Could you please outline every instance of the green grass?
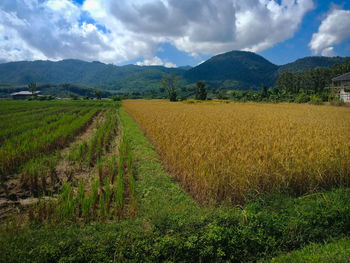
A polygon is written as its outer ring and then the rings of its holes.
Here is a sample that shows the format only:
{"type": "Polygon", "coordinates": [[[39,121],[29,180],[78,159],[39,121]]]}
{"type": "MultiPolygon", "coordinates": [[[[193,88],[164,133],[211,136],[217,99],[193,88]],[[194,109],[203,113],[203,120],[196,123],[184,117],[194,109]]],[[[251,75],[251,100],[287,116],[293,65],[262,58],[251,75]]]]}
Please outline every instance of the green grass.
{"type": "Polygon", "coordinates": [[[136,187],[136,192],[140,201],[140,216],[146,219],[160,220],[162,216],[166,217],[170,215],[175,216],[183,216],[185,215],[189,217],[201,213],[200,209],[194,201],[173,179],[164,169],[158,155],[155,151],[153,147],[144,135],[137,125],[125,111],[121,109],[120,114],[126,138],[130,142],[130,146],[132,149],[133,156],[137,161],[135,164],[137,182],[136,187]]]}
{"type": "MultiPolygon", "coordinates": [[[[20,227],[9,225],[0,231],[0,262],[165,262],[216,262],[220,261],[241,262],[264,260],[278,255],[300,249],[314,242],[322,243],[349,235],[350,231],[350,190],[342,188],[297,198],[278,194],[254,201],[245,207],[225,208],[226,207],[206,208],[198,206],[193,200],[169,175],[164,169],[154,149],[131,118],[121,109],[120,116],[126,138],[131,148],[135,179],[135,191],[138,212],[136,218],[102,223],[77,223],[43,224],[20,227]]],[[[315,254],[324,252],[319,245],[311,245],[309,249],[315,246],[315,254]]]]}
{"type": "Polygon", "coordinates": [[[302,262],[315,263],[343,263],[350,262],[350,241],[347,237],[339,240],[333,241],[329,243],[323,244],[313,244],[309,245],[302,249],[274,258],[269,262],[273,263],[282,263],[286,262],[291,263],[298,263],[302,262]]]}

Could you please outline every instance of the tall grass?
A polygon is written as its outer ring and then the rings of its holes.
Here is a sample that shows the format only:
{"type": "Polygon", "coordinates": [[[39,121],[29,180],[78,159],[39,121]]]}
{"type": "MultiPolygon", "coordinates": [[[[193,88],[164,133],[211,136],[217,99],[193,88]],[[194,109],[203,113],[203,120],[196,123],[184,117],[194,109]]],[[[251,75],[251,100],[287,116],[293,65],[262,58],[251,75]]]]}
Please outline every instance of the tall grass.
{"type": "Polygon", "coordinates": [[[213,202],[243,203],[253,197],[277,191],[287,192],[298,195],[341,185],[350,185],[350,109],[327,106],[319,106],[288,104],[271,105],[249,103],[245,104],[235,103],[226,104],[211,102],[197,104],[171,103],[163,101],[130,101],[123,102],[124,107],[136,120],[156,147],[166,167],[197,200],[204,203],[213,202]]]}

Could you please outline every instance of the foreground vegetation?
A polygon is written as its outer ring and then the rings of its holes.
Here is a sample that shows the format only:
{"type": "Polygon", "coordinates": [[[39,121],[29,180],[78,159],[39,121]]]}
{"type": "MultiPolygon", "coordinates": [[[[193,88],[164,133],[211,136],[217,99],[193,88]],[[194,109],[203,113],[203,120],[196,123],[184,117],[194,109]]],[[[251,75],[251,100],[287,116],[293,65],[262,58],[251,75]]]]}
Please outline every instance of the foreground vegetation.
{"type": "Polygon", "coordinates": [[[280,262],[288,262],[293,263],[293,262],[324,263],[332,262],[337,263],[343,263],[350,262],[350,241],[347,237],[342,239],[333,241],[328,244],[312,244],[307,246],[301,250],[290,253],[272,259],[271,262],[275,263],[280,262]]]}
{"type": "MultiPolygon", "coordinates": [[[[200,262],[215,262],[219,261],[240,262],[259,261],[288,262],[292,259],[310,260],[343,259],[349,254],[346,248],[350,231],[350,190],[342,187],[325,191],[303,194],[299,197],[280,191],[268,194],[253,193],[254,198],[244,205],[231,206],[199,206],[191,197],[164,169],[160,157],[134,121],[123,109],[119,110],[118,104],[103,101],[91,107],[99,111],[83,132],[78,134],[62,149],[47,153],[28,161],[19,169],[20,173],[38,171],[42,172],[38,178],[50,175],[50,163],[61,182],[54,195],[38,190],[39,200],[23,211],[28,215],[27,223],[17,220],[22,214],[9,214],[6,220],[0,223],[0,262],[200,262]],[[337,255],[332,254],[333,250],[338,251],[337,255]]],[[[332,122],[328,118],[328,114],[319,107],[303,106],[300,111],[292,105],[267,105],[245,104],[237,105],[215,104],[203,104],[199,105],[161,102],[140,102],[148,111],[154,114],[163,125],[167,124],[165,104],[174,112],[173,117],[184,116],[185,110],[179,115],[177,107],[191,109],[192,122],[203,121],[203,115],[208,128],[201,128],[201,134],[206,134],[214,115],[218,124],[226,115],[228,123],[221,125],[208,141],[216,140],[213,150],[221,150],[218,138],[221,129],[230,124],[230,117],[235,119],[243,113],[239,108],[244,106],[249,109],[244,117],[256,115],[251,121],[241,120],[250,130],[259,124],[258,118],[271,118],[281,131],[285,123],[275,122],[279,116],[287,116],[292,123],[303,120],[304,133],[318,124],[321,115],[327,129],[317,131],[324,136],[332,132],[337,133],[348,127],[349,122],[346,118],[343,126],[337,124],[347,113],[347,108],[326,107],[335,116],[332,122]],[[264,106],[264,112],[259,114],[260,107],[264,106]],[[272,112],[277,112],[275,118],[271,117],[272,112]],[[161,110],[156,114],[151,108],[161,110]],[[216,114],[219,109],[223,116],[216,114]],[[294,120],[291,113],[297,116],[294,120]]],[[[8,103],[8,111],[1,116],[5,120],[10,112],[15,115],[27,110],[28,116],[40,110],[41,106],[49,112],[47,105],[58,107],[58,102],[33,102],[8,103]]],[[[191,130],[191,123],[178,122],[177,126],[185,130],[192,137],[185,137],[186,133],[179,132],[174,143],[179,139],[199,140],[198,133],[191,130]]],[[[89,110],[93,101],[63,103],[61,109],[70,109],[70,104],[89,110]]],[[[308,152],[309,154],[323,145],[315,130],[311,136],[317,143],[308,152]]],[[[336,152],[339,166],[344,157],[343,151],[336,152]]],[[[125,105],[127,110],[136,107],[128,100],[125,105]]],[[[307,155],[301,156],[307,160],[315,160],[307,155]]],[[[268,136],[274,136],[276,131],[271,130],[268,136]]],[[[235,136],[226,136],[228,142],[235,136]]],[[[146,135],[151,136],[146,128],[146,135]]],[[[238,127],[232,130],[238,132],[238,127]]],[[[304,143],[309,141],[304,137],[304,143]]]]}
{"type": "Polygon", "coordinates": [[[301,248],[312,242],[323,242],[349,234],[350,208],[350,190],[340,189],[295,198],[282,195],[276,195],[254,201],[243,208],[200,208],[193,201],[167,174],[162,167],[160,160],[153,148],[129,116],[122,112],[121,117],[124,128],[124,134],[129,141],[134,160],[135,174],[137,175],[136,192],[138,199],[138,215],[135,219],[119,221],[107,221],[103,223],[64,222],[52,224],[34,224],[19,228],[10,224],[1,230],[0,241],[4,245],[0,246],[1,262],[108,262],[112,261],[123,262],[157,262],[162,261],[175,262],[222,261],[241,262],[266,260],[281,253],[301,248]]]}

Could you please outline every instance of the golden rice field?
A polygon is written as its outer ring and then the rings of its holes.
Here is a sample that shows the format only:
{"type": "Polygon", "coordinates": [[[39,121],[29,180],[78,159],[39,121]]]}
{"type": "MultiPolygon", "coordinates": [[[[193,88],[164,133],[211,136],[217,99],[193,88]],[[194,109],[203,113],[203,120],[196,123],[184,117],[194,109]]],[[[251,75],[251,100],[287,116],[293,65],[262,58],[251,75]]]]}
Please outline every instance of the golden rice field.
{"type": "Polygon", "coordinates": [[[195,103],[136,100],[123,101],[124,108],[134,118],[157,149],[166,167],[193,196],[201,203],[226,202],[240,204],[255,196],[280,191],[299,195],[342,185],[350,186],[350,108],[346,107],[321,106],[288,104],[226,103],[213,102],[195,103]]]}

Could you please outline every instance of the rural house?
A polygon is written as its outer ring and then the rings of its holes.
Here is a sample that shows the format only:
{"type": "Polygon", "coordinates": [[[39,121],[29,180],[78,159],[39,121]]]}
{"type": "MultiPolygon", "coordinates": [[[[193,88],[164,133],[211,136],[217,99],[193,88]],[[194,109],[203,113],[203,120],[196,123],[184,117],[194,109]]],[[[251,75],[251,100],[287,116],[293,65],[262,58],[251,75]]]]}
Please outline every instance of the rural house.
{"type": "Polygon", "coordinates": [[[40,92],[41,91],[36,91],[32,93],[33,92],[27,91],[22,91],[13,93],[10,94],[14,100],[17,100],[26,99],[32,96],[37,96],[40,92]]]}
{"type": "Polygon", "coordinates": [[[350,89],[350,72],[349,72],[342,75],[336,77],[332,79],[333,84],[333,88],[340,89],[340,94],[339,92],[340,99],[341,99],[345,102],[350,103],[350,93],[345,91],[346,87],[350,89]]]}

